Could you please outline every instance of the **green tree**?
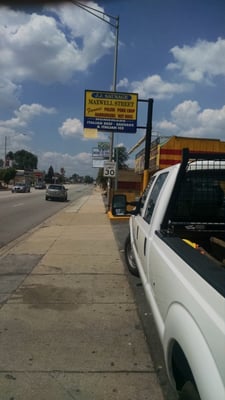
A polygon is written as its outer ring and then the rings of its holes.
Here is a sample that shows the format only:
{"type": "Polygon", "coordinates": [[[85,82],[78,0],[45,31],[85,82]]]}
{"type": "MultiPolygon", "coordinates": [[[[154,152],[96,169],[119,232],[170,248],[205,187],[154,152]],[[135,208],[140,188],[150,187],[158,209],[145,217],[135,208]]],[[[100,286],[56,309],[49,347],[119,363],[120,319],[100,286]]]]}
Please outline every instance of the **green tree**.
{"type": "Polygon", "coordinates": [[[71,177],[70,180],[75,183],[76,183],[80,182],[81,178],[78,174],[74,173],[71,177]]]}
{"type": "Polygon", "coordinates": [[[10,180],[14,179],[16,175],[16,170],[17,169],[9,167],[11,168],[9,168],[1,169],[0,172],[0,180],[3,180],[5,184],[9,185],[10,180]]]}
{"type": "Polygon", "coordinates": [[[51,183],[53,182],[53,178],[55,174],[54,175],[54,170],[52,166],[50,166],[48,170],[48,172],[45,177],[45,179],[47,183],[51,183]]]}
{"type": "Polygon", "coordinates": [[[14,153],[15,168],[16,167],[18,169],[37,169],[38,159],[39,158],[35,155],[25,150],[20,150],[14,153]]]}
{"type": "Polygon", "coordinates": [[[93,183],[93,178],[89,176],[85,176],[84,179],[84,183],[91,184],[89,183],[93,183]]]}
{"type": "Polygon", "coordinates": [[[1,168],[4,166],[4,162],[1,158],[0,160],[0,168],[1,168]]]}
{"type": "Polygon", "coordinates": [[[10,160],[14,160],[14,153],[11,151],[9,151],[6,156],[6,158],[10,160]]]}
{"type": "Polygon", "coordinates": [[[126,147],[122,146],[120,146],[115,148],[114,149],[114,159],[117,163],[118,169],[127,169],[128,167],[126,163],[126,162],[128,159],[129,158],[126,147]]]}

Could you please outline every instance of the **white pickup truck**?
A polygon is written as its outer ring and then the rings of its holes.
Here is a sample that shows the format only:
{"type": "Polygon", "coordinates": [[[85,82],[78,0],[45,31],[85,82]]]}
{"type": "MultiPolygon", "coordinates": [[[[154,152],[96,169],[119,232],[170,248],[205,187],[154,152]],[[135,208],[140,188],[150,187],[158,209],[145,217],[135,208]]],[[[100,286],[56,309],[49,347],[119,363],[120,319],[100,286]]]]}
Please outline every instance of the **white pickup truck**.
{"type": "Polygon", "coordinates": [[[225,400],[225,154],[203,154],[189,153],[188,149],[183,150],[183,162],[157,172],[151,178],[147,189],[129,220],[129,234],[125,243],[125,256],[129,271],[135,275],[140,276],[147,300],[151,308],[162,345],[169,380],[178,393],[179,399],[186,400],[225,400]]]}

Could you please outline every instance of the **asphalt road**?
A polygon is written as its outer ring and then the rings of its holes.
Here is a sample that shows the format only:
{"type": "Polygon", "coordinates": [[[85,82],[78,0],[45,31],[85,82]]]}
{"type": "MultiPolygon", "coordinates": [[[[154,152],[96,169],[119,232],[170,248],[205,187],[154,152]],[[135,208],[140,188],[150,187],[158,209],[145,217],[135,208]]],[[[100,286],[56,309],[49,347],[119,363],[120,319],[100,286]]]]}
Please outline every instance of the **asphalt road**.
{"type": "Polygon", "coordinates": [[[44,221],[47,218],[51,216],[69,204],[70,201],[78,200],[81,197],[90,193],[92,189],[92,185],[84,185],[79,184],[75,185],[70,185],[66,186],[68,189],[68,202],[48,201],[45,200],[45,190],[36,190],[32,188],[30,193],[11,193],[11,191],[0,191],[0,248],[1,248],[44,221]]]}

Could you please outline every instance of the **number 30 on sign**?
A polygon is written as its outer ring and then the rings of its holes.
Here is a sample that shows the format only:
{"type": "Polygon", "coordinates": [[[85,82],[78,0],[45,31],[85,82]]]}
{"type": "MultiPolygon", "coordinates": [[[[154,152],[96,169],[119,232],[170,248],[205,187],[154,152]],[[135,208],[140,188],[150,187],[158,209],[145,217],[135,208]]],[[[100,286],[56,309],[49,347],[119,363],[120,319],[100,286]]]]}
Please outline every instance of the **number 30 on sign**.
{"type": "Polygon", "coordinates": [[[116,163],[114,162],[105,162],[104,165],[104,177],[113,178],[116,176],[116,163]]]}

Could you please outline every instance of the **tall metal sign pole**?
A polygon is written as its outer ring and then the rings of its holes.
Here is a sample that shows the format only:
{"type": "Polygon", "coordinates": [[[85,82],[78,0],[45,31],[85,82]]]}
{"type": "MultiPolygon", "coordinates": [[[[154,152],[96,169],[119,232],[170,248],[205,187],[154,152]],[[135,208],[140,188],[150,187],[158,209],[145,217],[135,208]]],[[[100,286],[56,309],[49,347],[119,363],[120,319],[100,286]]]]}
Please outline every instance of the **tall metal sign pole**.
{"type": "MultiPolygon", "coordinates": [[[[146,129],[146,133],[145,138],[143,138],[141,142],[138,143],[139,146],[145,139],[145,147],[144,166],[143,185],[142,190],[144,191],[148,183],[149,179],[149,171],[150,161],[151,149],[152,129],[152,125],[153,105],[153,100],[154,99],[150,98],[148,100],[140,99],[137,101],[148,103],[147,120],[146,128],[145,126],[140,126],[137,128],[144,128],[146,129]]],[[[137,147],[135,146],[127,153],[129,154],[137,147]]]]}
{"type": "MultiPolygon", "coordinates": [[[[119,17],[117,16],[118,17],[114,17],[116,21],[115,25],[114,26],[116,30],[115,44],[114,59],[113,79],[113,84],[112,91],[115,92],[116,92],[117,86],[117,73],[118,55],[118,49],[119,31],[119,17]]],[[[112,131],[110,141],[110,161],[112,161],[113,156],[114,138],[114,134],[112,131]]]]}
{"type": "MultiPolygon", "coordinates": [[[[113,80],[113,86],[112,90],[115,92],[116,92],[117,86],[117,73],[118,55],[118,51],[119,31],[119,16],[113,18],[115,18],[115,24],[114,26],[116,30],[115,44],[114,61],[113,80]]],[[[107,185],[107,204],[108,212],[110,209],[110,203],[111,183],[111,178],[108,178],[107,185]]],[[[115,133],[111,132],[110,139],[110,156],[109,161],[112,161],[113,157],[114,143],[114,134],[115,133]]]]}
{"type": "MultiPolygon", "coordinates": [[[[117,80],[117,72],[118,54],[119,32],[119,16],[113,16],[105,13],[89,6],[79,1],[74,0],[76,1],[71,1],[73,4],[88,12],[97,18],[110,25],[116,30],[115,40],[114,63],[113,74],[113,78],[112,91],[116,92],[117,80]],[[103,18],[105,17],[109,18],[107,19],[103,18]]],[[[110,135],[110,144],[109,161],[112,161],[113,157],[114,139],[114,135],[113,131],[110,135]]],[[[108,178],[107,187],[107,203],[108,209],[109,211],[110,203],[110,196],[111,182],[111,178],[108,178]]]]}
{"type": "Polygon", "coordinates": [[[148,183],[149,177],[150,156],[151,152],[151,147],[152,127],[152,123],[153,103],[153,99],[148,99],[148,104],[147,123],[146,131],[145,150],[145,158],[144,167],[143,186],[143,190],[145,189],[148,183]]]}

